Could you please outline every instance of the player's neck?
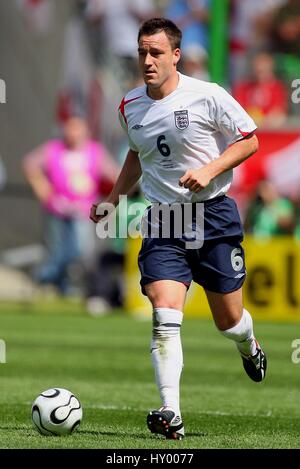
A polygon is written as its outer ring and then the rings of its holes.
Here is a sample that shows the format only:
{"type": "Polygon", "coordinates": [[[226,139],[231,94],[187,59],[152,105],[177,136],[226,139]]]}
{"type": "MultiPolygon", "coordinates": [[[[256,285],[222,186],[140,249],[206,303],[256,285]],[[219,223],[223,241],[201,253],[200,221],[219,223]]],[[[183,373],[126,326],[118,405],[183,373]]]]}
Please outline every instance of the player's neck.
{"type": "Polygon", "coordinates": [[[179,79],[179,75],[177,71],[174,71],[176,72],[170,76],[159,88],[152,88],[148,86],[147,89],[147,93],[150,98],[154,100],[159,100],[164,98],[173,92],[178,87],[179,79]]]}

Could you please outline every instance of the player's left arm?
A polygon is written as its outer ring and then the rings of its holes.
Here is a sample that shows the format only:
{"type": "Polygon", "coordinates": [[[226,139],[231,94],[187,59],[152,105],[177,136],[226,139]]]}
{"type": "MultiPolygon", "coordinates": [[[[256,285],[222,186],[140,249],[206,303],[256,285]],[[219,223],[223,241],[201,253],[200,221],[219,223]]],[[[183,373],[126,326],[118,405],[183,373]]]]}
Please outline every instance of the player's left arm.
{"type": "Polygon", "coordinates": [[[220,156],[219,158],[209,163],[205,166],[199,169],[191,169],[187,171],[179,181],[179,185],[189,189],[191,192],[198,192],[207,187],[212,179],[229,170],[239,165],[258,150],[258,140],[256,135],[252,133],[228,147],[220,156]]]}

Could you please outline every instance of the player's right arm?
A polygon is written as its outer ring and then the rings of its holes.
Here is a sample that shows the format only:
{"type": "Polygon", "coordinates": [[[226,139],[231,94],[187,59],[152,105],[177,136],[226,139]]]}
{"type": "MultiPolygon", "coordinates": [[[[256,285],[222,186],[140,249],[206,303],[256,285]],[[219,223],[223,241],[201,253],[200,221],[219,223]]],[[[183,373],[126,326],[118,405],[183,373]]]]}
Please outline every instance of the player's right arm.
{"type": "MultiPolygon", "coordinates": [[[[119,196],[128,194],[139,180],[142,173],[138,153],[130,149],[128,152],[127,156],[119,176],[109,196],[105,202],[110,203],[117,207],[119,200],[119,196]]],[[[97,208],[97,204],[93,204],[90,211],[90,219],[95,223],[99,222],[104,215],[100,216],[96,214],[97,208]]]]}

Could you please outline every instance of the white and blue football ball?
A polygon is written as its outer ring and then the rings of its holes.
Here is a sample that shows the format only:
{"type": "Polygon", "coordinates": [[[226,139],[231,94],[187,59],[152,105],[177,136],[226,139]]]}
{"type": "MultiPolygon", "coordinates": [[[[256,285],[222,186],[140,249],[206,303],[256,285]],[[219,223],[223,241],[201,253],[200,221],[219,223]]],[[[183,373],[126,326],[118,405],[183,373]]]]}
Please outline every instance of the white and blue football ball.
{"type": "Polygon", "coordinates": [[[33,423],[40,433],[44,435],[70,435],[80,425],[82,418],[82,407],[80,402],[74,394],[68,390],[60,388],[53,388],[42,392],[35,400],[32,405],[32,411],[31,409],[33,423]]]}

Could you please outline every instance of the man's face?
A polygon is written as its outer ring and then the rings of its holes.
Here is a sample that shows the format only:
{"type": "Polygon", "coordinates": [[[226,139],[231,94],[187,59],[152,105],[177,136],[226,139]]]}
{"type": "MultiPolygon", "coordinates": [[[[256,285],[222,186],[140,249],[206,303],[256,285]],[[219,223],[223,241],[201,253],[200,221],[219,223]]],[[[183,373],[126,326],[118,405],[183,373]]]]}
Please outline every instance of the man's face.
{"type": "Polygon", "coordinates": [[[169,40],[164,31],[160,32],[150,36],[145,35],[140,37],[138,50],[139,54],[139,65],[146,85],[151,88],[160,88],[174,72],[176,70],[176,66],[180,58],[180,49],[174,49],[173,51],[169,40]]]}
{"type": "Polygon", "coordinates": [[[269,54],[265,53],[260,53],[254,58],[253,63],[253,67],[254,75],[257,80],[262,82],[271,79],[274,75],[274,61],[273,57],[269,54]]]}

